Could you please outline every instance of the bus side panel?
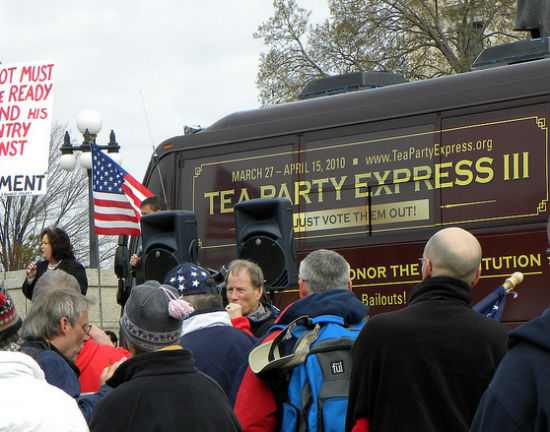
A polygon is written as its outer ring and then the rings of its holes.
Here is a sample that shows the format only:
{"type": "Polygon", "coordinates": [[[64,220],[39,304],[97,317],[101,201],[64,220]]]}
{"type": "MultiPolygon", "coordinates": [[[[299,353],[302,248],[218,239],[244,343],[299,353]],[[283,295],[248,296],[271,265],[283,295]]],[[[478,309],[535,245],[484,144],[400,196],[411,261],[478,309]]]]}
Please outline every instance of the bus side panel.
{"type": "MultiPolygon", "coordinates": [[[[547,241],[545,228],[541,227],[537,230],[522,232],[503,232],[487,234],[474,232],[481,244],[483,253],[481,280],[472,290],[472,304],[475,304],[504,282],[514,272],[519,271],[523,273],[524,281],[516,287],[517,297],[508,294],[502,321],[512,323],[522,322],[540,314],[550,302],[550,292],[548,288],[549,272],[549,260],[545,253],[547,241]]],[[[410,292],[415,285],[421,282],[421,264],[419,260],[423,253],[425,242],[415,242],[392,245],[337,250],[350,262],[353,290],[357,297],[370,307],[370,314],[373,315],[398,309],[407,305],[410,299],[410,292]]]]}

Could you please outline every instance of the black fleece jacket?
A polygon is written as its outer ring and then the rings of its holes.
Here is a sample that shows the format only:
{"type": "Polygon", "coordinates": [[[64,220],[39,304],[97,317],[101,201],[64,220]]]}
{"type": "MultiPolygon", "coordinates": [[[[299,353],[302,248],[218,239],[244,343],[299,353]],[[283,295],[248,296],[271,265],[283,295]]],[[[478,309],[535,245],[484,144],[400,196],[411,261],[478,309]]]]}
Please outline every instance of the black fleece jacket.
{"type": "Polygon", "coordinates": [[[196,369],[191,351],[179,347],[175,349],[161,350],[134,356],[122,364],[107,383],[115,388],[101,400],[94,409],[90,426],[91,431],[112,432],[125,431],[142,432],[157,431],[207,431],[234,432],[242,430],[222,389],[210,378],[196,369]]]}
{"type": "Polygon", "coordinates": [[[449,277],[432,277],[412,289],[409,306],[398,311],[377,315],[368,320],[353,348],[353,359],[346,425],[346,431],[350,432],[357,420],[365,417],[368,421],[369,432],[388,432],[410,430],[426,432],[464,432],[468,431],[478,403],[506,350],[507,327],[471,309],[470,287],[462,281],[449,277]]]}

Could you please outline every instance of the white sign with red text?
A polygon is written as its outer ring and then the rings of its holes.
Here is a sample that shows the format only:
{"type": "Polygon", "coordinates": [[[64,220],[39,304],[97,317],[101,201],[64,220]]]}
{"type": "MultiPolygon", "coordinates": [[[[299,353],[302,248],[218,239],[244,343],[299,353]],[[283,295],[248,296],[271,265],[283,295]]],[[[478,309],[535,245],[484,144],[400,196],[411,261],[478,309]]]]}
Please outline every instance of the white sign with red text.
{"type": "Polygon", "coordinates": [[[26,63],[6,64],[0,64],[0,195],[33,195],[46,193],[53,100],[53,90],[54,64],[50,61],[35,61],[26,63]]]}

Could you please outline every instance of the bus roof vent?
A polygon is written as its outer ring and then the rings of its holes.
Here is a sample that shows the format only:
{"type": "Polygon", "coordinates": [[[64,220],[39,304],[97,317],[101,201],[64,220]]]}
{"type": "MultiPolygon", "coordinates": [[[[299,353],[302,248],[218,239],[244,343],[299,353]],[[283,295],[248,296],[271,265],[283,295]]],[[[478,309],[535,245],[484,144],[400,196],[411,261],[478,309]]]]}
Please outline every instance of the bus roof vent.
{"type": "Polygon", "coordinates": [[[504,65],[531,61],[550,57],[549,46],[549,37],[540,39],[524,40],[487,48],[482,51],[471,66],[471,70],[477,70],[500,66],[504,65]]]}
{"type": "Polygon", "coordinates": [[[307,99],[317,97],[349,92],[359,90],[379,87],[408,82],[401,74],[389,72],[353,72],[350,73],[322,78],[312,80],[306,84],[298,95],[298,99],[307,99]]]}
{"type": "Polygon", "coordinates": [[[190,125],[185,125],[184,128],[184,135],[188,135],[192,134],[197,133],[203,130],[205,128],[203,128],[199,125],[194,125],[188,126],[190,125]]]}

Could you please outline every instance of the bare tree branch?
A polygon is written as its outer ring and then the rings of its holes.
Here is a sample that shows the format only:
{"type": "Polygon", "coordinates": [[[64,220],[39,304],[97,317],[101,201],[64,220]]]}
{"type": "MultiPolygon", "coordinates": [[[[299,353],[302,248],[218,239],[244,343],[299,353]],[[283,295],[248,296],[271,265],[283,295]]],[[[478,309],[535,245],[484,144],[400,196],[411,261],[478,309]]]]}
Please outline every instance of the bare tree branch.
{"type": "MultiPolygon", "coordinates": [[[[59,163],[60,153],[59,148],[63,141],[65,126],[58,123],[53,123],[50,137],[50,144],[48,180],[48,186],[46,195],[0,197],[0,265],[7,270],[16,270],[24,268],[35,257],[40,255],[39,245],[40,241],[39,234],[46,226],[58,226],[62,228],[68,233],[74,247],[76,259],[84,263],[89,262],[88,239],[88,219],[87,210],[88,180],[84,170],[78,169],[67,173],[61,169],[59,163]]],[[[102,236],[100,240],[100,249],[103,260],[108,261],[112,256],[116,243],[114,238],[110,236],[102,236]]]]}
{"type": "Polygon", "coordinates": [[[516,0],[328,0],[331,17],[319,24],[309,24],[310,12],[298,6],[297,0],[274,0],[274,16],[260,25],[253,37],[264,40],[268,50],[261,54],[257,80],[260,101],[264,106],[294,100],[300,88],[313,78],[356,71],[382,70],[401,73],[411,81],[467,71],[481,50],[486,47],[519,39],[512,31],[516,0]]]}

